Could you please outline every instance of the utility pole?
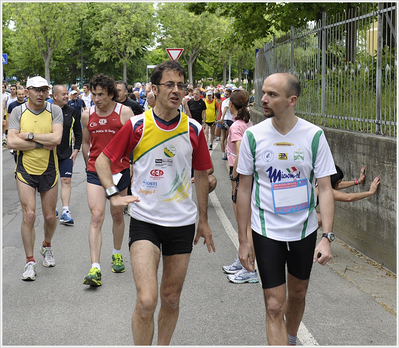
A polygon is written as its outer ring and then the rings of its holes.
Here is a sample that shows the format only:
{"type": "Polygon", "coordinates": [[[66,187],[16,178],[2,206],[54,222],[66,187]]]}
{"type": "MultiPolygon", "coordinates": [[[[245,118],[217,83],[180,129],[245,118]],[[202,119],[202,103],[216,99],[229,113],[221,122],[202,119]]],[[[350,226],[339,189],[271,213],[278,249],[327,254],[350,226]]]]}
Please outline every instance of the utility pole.
{"type": "Polygon", "coordinates": [[[83,21],[82,19],[81,26],[81,88],[83,88],[83,21]]]}

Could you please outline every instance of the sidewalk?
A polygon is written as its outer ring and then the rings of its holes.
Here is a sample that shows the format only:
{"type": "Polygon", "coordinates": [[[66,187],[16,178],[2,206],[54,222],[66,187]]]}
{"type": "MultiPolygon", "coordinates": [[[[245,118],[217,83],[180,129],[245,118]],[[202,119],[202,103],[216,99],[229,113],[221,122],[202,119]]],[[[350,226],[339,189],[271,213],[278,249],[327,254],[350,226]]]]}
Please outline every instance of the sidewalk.
{"type": "Polygon", "coordinates": [[[333,258],[327,265],[333,269],[340,276],[353,284],[363,292],[373,297],[375,301],[381,305],[387,311],[396,316],[397,314],[397,276],[374,261],[347,245],[347,244],[336,238],[332,245],[333,254],[333,258]]]}

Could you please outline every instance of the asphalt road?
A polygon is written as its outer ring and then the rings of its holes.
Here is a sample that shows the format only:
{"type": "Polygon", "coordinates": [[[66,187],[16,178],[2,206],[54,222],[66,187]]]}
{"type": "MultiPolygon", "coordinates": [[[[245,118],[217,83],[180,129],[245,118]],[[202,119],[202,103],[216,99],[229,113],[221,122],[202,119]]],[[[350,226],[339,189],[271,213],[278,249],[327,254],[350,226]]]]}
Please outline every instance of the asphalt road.
{"type": "MultiPolygon", "coordinates": [[[[91,267],[88,242],[90,214],[87,204],[83,157],[80,152],[75,166],[72,181],[71,213],[76,222],[74,226],[58,225],[53,241],[53,249],[57,266],[49,269],[42,266],[39,248],[43,238],[41,207],[38,195],[36,229],[35,256],[38,262],[36,282],[23,282],[20,278],[23,270],[25,258],[20,231],[22,215],[13,174],[14,163],[9,151],[3,149],[2,248],[2,346],[107,346],[132,345],[131,320],[136,294],[129,258],[126,233],[122,251],[127,271],[122,274],[111,273],[112,236],[109,209],[103,227],[102,264],[103,284],[100,288],[91,288],[81,283],[91,267]]],[[[227,173],[226,161],[222,161],[219,143],[215,142],[212,154],[218,185],[209,200],[209,219],[217,251],[210,254],[202,243],[194,247],[181,299],[179,320],[172,340],[171,345],[222,346],[267,345],[265,329],[265,312],[261,284],[229,284],[221,267],[234,261],[237,250],[237,230],[230,195],[230,184],[227,173]]],[[[306,309],[299,333],[299,345],[346,346],[397,346],[397,281],[395,276],[337,240],[333,245],[334,259],[324,267],[317,264],[313,269],[307,299],[306,309]]],[[[126,215],[126,232],[129,219],[126,215]]],[[[155,329],[154,345],[158,331],[155,329]]],[[[59,198],[58,209],[62,208],[59,198]]]]}

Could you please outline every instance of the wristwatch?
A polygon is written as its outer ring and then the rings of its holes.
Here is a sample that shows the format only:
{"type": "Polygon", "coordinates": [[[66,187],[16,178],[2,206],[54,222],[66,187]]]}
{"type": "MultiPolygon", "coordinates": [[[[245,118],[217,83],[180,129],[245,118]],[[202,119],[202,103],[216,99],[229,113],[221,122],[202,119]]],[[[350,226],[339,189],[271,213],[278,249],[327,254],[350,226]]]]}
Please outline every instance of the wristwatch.
{"type": "Polygon", "coordinates": [[[321,238],[325,237],[326,238],[331,242],[333,242],[335,239],[335,235],[332,233],[323,233],[321,236],[321,238]]]}
{"type": "Polygon", "coordinates": [[[29,133],[28,136],[28,140],[33,140],[34,138],[34,133],[29,133]]]}
{"type": "Polygon", "coordinates": [[[115,186],[112,186],[110,187],[105,190],[106,196],[107,199],[120,193],[119,189],[115,186]]]}

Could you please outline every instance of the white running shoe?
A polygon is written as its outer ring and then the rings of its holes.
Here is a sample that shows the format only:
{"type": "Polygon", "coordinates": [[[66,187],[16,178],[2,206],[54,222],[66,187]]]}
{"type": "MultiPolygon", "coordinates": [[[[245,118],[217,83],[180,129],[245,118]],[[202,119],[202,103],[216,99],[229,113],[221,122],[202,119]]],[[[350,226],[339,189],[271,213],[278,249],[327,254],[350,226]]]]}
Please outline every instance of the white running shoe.
{"type": "Polygon", "coordinates": [[[34,281],[36,278],[36,262],[28,262],[25,266],[23,274],[21,278],[22,280],[27,281],[34,281]]]}
{"type": "Polygon", "coordinates": [[[240,260],[237,255],[236,257],[236,260],[230,265],[226,266],[222,266],[223,271],[226,273],[230,274],[234,274],[238,272],[244,268],[242,266],[240,260]]]}
{"type": "Polygon", "coordinates": [[[55,265],[55,259],[53,255],[51,247],[44,247],[42,246],[40,250],[40,252],[44,258],[43,262],[43,266],[46,267],[54,267],[55,265]]]}
{"type": "Polygon", "coordinates": [[[234,274],[230,275],[227,276],[228,280],[231,282],[239,284],[244,283],[257,283],[259,282],[258,275],[256,270],[252,272],[249,271],[244,268],[242,268],[242,270],[234,274]]]}

